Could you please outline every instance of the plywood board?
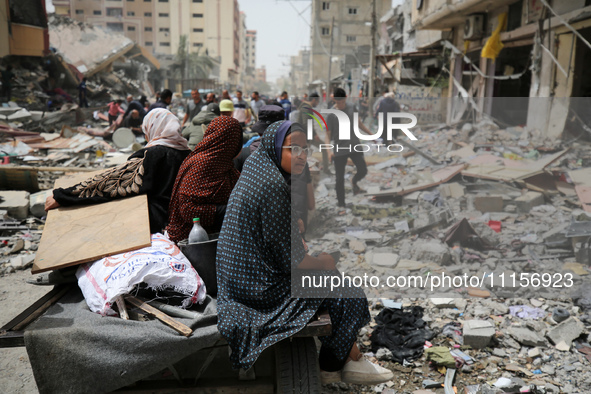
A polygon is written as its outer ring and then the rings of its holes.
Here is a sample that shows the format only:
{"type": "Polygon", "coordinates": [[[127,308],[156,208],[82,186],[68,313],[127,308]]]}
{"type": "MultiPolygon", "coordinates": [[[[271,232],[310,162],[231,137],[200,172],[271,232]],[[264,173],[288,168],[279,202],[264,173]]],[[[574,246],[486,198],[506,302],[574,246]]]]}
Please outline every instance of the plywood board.
{"type": "Polygon", "coordinates": [[[49,211],[44,229],[32,270],[33,274],[66,267],[100,259],[107,256],[137,249],[151,245],[147,198],[146,194],[134,197],[120,199],[101,204],[72,207],[62,207],[49,211]]]}

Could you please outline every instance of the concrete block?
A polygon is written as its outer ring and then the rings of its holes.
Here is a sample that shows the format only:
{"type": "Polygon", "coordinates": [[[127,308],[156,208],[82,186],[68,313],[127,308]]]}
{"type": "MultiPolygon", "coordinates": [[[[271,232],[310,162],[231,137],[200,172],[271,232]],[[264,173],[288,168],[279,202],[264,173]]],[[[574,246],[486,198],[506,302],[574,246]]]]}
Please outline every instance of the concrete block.
{"type": "Polygon", "coordinates": [[[549,330],[546,336],[552,343],[556,345],[562,342],[566,343],[570,347],[572,341],[579,337],[584,331],[585,327],[581,321],[574,317],[571,317],[549,330]]]}
{"type": "Polygon", "coordinates": [[[7,116],[7,120],[11,121],[12,122],[23,122],[31,120],[32,118],[31,114],[25,109],[23,108],[12,114],[7,116]]]}
{"type": "Polygon", "coordinates": [[[0,209],[6,210],[9,216],[18,219],[24,219],[28,217],[29,205],[29,193],[25,191],[0,191],[0,199],[3,199],[0,202],[0,209]]]}
{"type": "Polygon", "coordinates": [[[483,213],[488,212],[503,212],[503,196],[474,196],[474,205],[475,209],[483,213]]]}
{"type": "Polygon", "coordinates": [[[464,344],[476,349],[481,349],[489,346],[495,333],[495,328],[491,322],[480,320],[469,320],[464,322],[463,329],[463,338],[464,344]]]}
{"type": "Polygon", "coordinates": [[[546,341],[535,332],[527,328],[519,327],[509,327],[507,331],[514,339],[522,345],[534,347],[539,346],[546,346],[546,341]]]}
{"type": "Polygon", "coordinates": [[[439,186],[440,193],[444,197],[454,198],[458,198],[464,196],[465,192],[465,187],[456,182],[452,182],[452,183],[443,184],[439,186]]]}
{"type": "Polygon", "coordinates": [[[411,259],[423,262],[433,262],[439,265],[444,265],[449,263],[452,261],[449,247],[445,244],[437,240],[426,240],[418,239],[413,245],[412,255],[411,259]]]}
{"type": "Polygon", "coordinates": [[[53,190],[47,190],[36,193],[29,195],[29,209],[32,215],[40,218],[47,215],[44,209],[45,205],[46,198],[53,195],[53,190]]]}
{"type": "Polygon", "coordinates": [[[529,191],[522,196],[515,199],[514,201],[517,207],[517,211],[523,213],[529,213],[532,208],[536,206],[544,204],[544,198],[543,194],[538,192],[533,191],[529,191]]]}

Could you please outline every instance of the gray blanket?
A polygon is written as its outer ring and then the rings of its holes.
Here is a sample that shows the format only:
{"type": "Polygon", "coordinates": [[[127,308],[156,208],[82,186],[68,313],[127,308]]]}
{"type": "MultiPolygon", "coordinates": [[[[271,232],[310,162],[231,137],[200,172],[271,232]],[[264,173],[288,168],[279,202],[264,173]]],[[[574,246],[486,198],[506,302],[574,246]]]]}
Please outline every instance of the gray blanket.
{"type": "Polygon", "coordinates": [[[202,348],[214,345],[221,337],[216,327],[217,317],[216,302],[208,296],[198,310],[203,312],[199,319],[174,319],[196,330],[187,338],[157,320],[144,322],[123,320],[117,317],[103,317],[89,310],[77,286],[48,310],[46,314],[28,328],[25,333],[25,344],[40,393],[101,393],[115,390],[158,372],[202,348]]]}

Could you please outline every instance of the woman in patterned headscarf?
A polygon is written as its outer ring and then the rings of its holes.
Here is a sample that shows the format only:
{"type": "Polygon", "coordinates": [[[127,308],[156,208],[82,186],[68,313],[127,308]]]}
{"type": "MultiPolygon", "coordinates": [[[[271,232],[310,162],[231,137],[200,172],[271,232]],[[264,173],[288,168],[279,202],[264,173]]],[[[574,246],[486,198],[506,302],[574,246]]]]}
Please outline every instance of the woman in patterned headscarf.
{"type": "Polygon", "coordinates": [[[174,180],[181,164],[190,152],[187,142],[180,134],[180,123],[177,117],[166,109],[155,109],[146,115],[141,126],[148,143],[145,148],[139,150],[130,156],[127,162],[114,168],[108,170],[72,187],[55,189],[52,196],[48,197],[46,201],[46,211],[62,206],[93,204],[107,202],[117,198],[147,194],[151,233],[163,232],[168,216],[168,209],[174,180]]]}
{"type": "Polygon", "coordinates": [[[332,323],[332,335],[319,338],[322,343],[319,360],[324,383],[342,380],[351,383],[375,384],[392,379],[392,373],[362,358],[356,343],[358,331],[371,319],[364,293],[353,290],[354,298],[324,298],[328,292],[314,298],[291,298],[292,270],[321,270],[335,273],[335,260],[325,253],[315,257],[306,254],[298,226],[296,215],[292,215],[289,184],[292,175],[301,174],[305,166],[307,145],[305,131],[301,125],[286,120],[274,123],[263,133],[261,146],[247,159],[240,178],[230,197],[225,218],[218,242],[217,256],[218,298],[218,329],[228,342],[232,350],[231,358],[234,368],[250,368],[265,348],[291,336],[304,328],[321,306],[328,309],[332,323]]]}
{"type": "Polygon", "coordinates": [[[229,197],[240,175],[233,165],[233,159],[240,153],[242,141],[242,128],[236,119],[226,116],[220,116],[212,121],[204,134],[203,140],[199,143],[182,164],[175,182],[170,206],[169,223],[167,227],[168,235],[172,241],[178,242],[187,238],[193,225],[193,218],[199,218],[201,226],[209,233],[219,232],[222,223],[226,205],[229,197]]]}

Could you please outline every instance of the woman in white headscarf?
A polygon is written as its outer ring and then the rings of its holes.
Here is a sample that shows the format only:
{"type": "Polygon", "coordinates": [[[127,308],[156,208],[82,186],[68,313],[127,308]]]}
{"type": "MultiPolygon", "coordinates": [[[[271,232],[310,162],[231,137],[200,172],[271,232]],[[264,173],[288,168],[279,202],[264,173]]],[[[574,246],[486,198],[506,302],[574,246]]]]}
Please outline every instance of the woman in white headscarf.
{"type": "Polygon", "coordinates": [[[47,198],[45,206],[46,211],[62,206],[83,205],[107,202],[119,198],[144,194],[148,195],[148,203],[151,233],[163,232],[168,216],[168,209],[173,186],[180,165],[190,152],[187,141],[180,133],[180,123],[177,117],[165,109],[154,109],[147,114],[143,121],[142,129],[148,142],[146,147],[132,154],[126,163],[105,171],[85,181],[68,188],[62,188],[54,189],[53,195],[47,198]]]}

